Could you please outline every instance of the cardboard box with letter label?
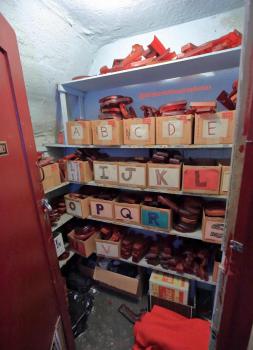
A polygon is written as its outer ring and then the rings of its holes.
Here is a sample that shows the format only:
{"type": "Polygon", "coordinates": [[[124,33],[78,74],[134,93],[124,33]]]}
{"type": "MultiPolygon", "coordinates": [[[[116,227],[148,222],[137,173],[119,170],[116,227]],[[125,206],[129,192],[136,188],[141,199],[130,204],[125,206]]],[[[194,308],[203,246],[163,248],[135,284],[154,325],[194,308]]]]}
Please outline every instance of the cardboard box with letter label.
{"type": "Polygon", "coordinates": [[[106,145],[110,146],[115,145],[119,145],[123,144],[123,125],[122,120],[118,120],[111,119],[107,120],[98,120],[92,121],[92,126],[93,144],[96,145],[106,145]]]}
{"type": "Polygon", "coordinates": [[[156,144],[167,145],[176,145],[180,144],[183,145],[187,145],[192,144],[193,134],[193,119],[194,119],[192,115],[181,115],[177,116],[156,117],[156,144]]]}
{"type": "Polygon", "coordinates": [[[165,164],[147,163],[148,181],[148,187],[151,188],[174,190],[180,190],[181,186],[181,164],[165,164]]]}
{"type": "Polygon", "coordinates": [[[93,172],[90,166],[88,161],[67,161],[67,180],[71,182],[85,183],[93,180],[93,172]]]}
{"type": "Polygon", "coordinates": [[[70,194],[68,194],[64,196],[66,206],[66,210],[68,214],[78,217],[82,218],[86,218],[90,215],[89,202],[89,197],[87,196],[83,196],[83,198],[81,198],[75,197],[70,194]]]}
{"type": "Polygon", "coordinates": [[[114,210],[115,215],[115,219],[122,221],[138,224],[140,223],[140,211],[141,209],[140,204],[132,204],[115,201],[114,210]]]}
{"type": "Polygon", "coordinates": [[[172,210],[142,205],[141,208],[141,224],[144,226],[155,228],[159,230],[170,231],[172,227],[172,210]]]}
{"type": "Polygon", "coordinates": [[[127,145],[154,145],[155,143],[155,120],[154,116],[149,118],[142,118],[124,119],[123,122],[124,144],[127,145]]]}
{"type": "Polygon", "coordinates": [[[214,243],[222,243],[222,241],[224,234],[224,225],[225,221],[224,217],[215,217],[207,216],[204,211],[203,213],[202,226],[202,232],[203,240],[206,241],[214,243]]]}
{"type": "Polygon", "coordinates": [[[67,138],[68,144],[73,145],[88,145],[92,144],[92,140],[91,121],[80,120],[78,121],[71,121],[67,122],[67,138]]]}
{"type": "Polygon", "coordinates": [[[114,201],[110,200],[106,200],[92,197],[90,197],[90,208],[91,216],[96,217],[104,218],[109,219],[113,219],[114,217],[114,201]]]}
{"type": "Polygon", "coordinates": [[[118,165],[116,162],[98,161],[94,161],[93,163],[94,177],[95,182],[99,183],[112,184],[118,184],[118,165]]]}
{"type": "Polygon", "coordinates": [[[133,187],[146,187],[147,182],[146,179],[146,163],[128,162],[120,162],[118,163],[119,185],[133,187]]]}

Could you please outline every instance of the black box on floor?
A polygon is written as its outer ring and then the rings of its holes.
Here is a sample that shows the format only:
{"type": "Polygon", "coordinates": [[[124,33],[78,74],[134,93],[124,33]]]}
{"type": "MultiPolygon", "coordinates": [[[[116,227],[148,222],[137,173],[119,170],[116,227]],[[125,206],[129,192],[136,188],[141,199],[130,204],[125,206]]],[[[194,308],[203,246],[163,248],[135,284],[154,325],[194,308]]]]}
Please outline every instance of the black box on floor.
{"type": "Polygon", "coordinates": [[[162,307],[166,308],[182,315],[189,318],[193,318],[195,316],[196,310],[196,308],[195,301],[193,306],[189,305],[186,305],[178,303],[171,301],[166,300],[156,297],[150,295],[149,300],[149,310],[151,310],[154,305],[158,305],[162,307]]]}

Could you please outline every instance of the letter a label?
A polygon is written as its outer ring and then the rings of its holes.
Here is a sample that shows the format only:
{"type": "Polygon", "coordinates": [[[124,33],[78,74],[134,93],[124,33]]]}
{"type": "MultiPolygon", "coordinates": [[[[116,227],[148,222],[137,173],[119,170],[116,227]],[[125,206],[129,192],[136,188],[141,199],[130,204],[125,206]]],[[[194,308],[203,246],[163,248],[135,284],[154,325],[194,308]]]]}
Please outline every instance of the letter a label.
{"type": "Polygon", "coordinates": [[[71,134],[73,139],[76,140],[82,140],[83,138],[83,127],[79,125],[73,125],[75,126],[71,126],[71,134]]]}

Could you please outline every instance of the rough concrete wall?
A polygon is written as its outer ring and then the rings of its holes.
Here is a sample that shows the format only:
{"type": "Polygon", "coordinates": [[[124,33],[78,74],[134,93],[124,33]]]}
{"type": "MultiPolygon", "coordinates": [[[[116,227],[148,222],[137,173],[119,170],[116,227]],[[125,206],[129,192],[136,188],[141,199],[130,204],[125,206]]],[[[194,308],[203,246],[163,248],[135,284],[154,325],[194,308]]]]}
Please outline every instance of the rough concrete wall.
{"type": "Polygon", "coordinates": [[[0,2],[0,11],[5,17],[16,31],[25,80],[33,127],[36,139],[36,143],[39,147],[44,142],[55,142],[56,108],[55,98],[56,92],[56,84],[68,80],[73,76],[87,73],[94,53],[94,46],[90,43],[77,32],[65,18],[54,12],[49,9],[46,2],[27,0],[5,0],[0,2]]]}
{"type": "Polygon", "coordinates": [[[211,40],[227,33],[235,28],[242,32],[243,30],[244,8],[239,8],[230,11],[184,23],[158,30],[154,30],[147,33],[128,37],[128,38],[121,39],[101,47],[94,58],[92,65],[89,72],[90,75],[94,75],[99,73],[99,68],[104,65],[111,67],[114,58],[121,58],[127,56],[131,50],[132,45],[136,43],[141,44],[145,47],[152,41],[154,34],[156,34],[166,47],[170,47],[172,51],[180,52],[181,46],[189,42],[200,44],[206,41],[211,40]]]}

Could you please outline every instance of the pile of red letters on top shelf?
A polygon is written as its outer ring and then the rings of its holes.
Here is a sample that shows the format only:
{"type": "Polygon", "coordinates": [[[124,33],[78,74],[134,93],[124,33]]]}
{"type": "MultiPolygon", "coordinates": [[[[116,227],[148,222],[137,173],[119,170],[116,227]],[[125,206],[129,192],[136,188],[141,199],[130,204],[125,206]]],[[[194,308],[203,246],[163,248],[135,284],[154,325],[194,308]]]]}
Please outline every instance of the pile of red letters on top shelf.
{"type": "Polygon", "coordinates": [[[145,50],[142,45],[137,44],[133,44],[131,53],[127,57],[120,59],[114,59],[112,67],[104,66],[100,67],[100,74],[104,74],[138,67],[150,65],[163,62],[168,61],[190,57],[199,55],[228,49],[236,47],[240,45],[242,40],[242,35],[237,29],[217,39],[210,41],[198,46],[191,43],[184,44],[181,48],[181,53],[177,53],[169,48],[166,49],[159,39],[155,35],[153,41],[149,44],[147,49],[145,50]]]}

